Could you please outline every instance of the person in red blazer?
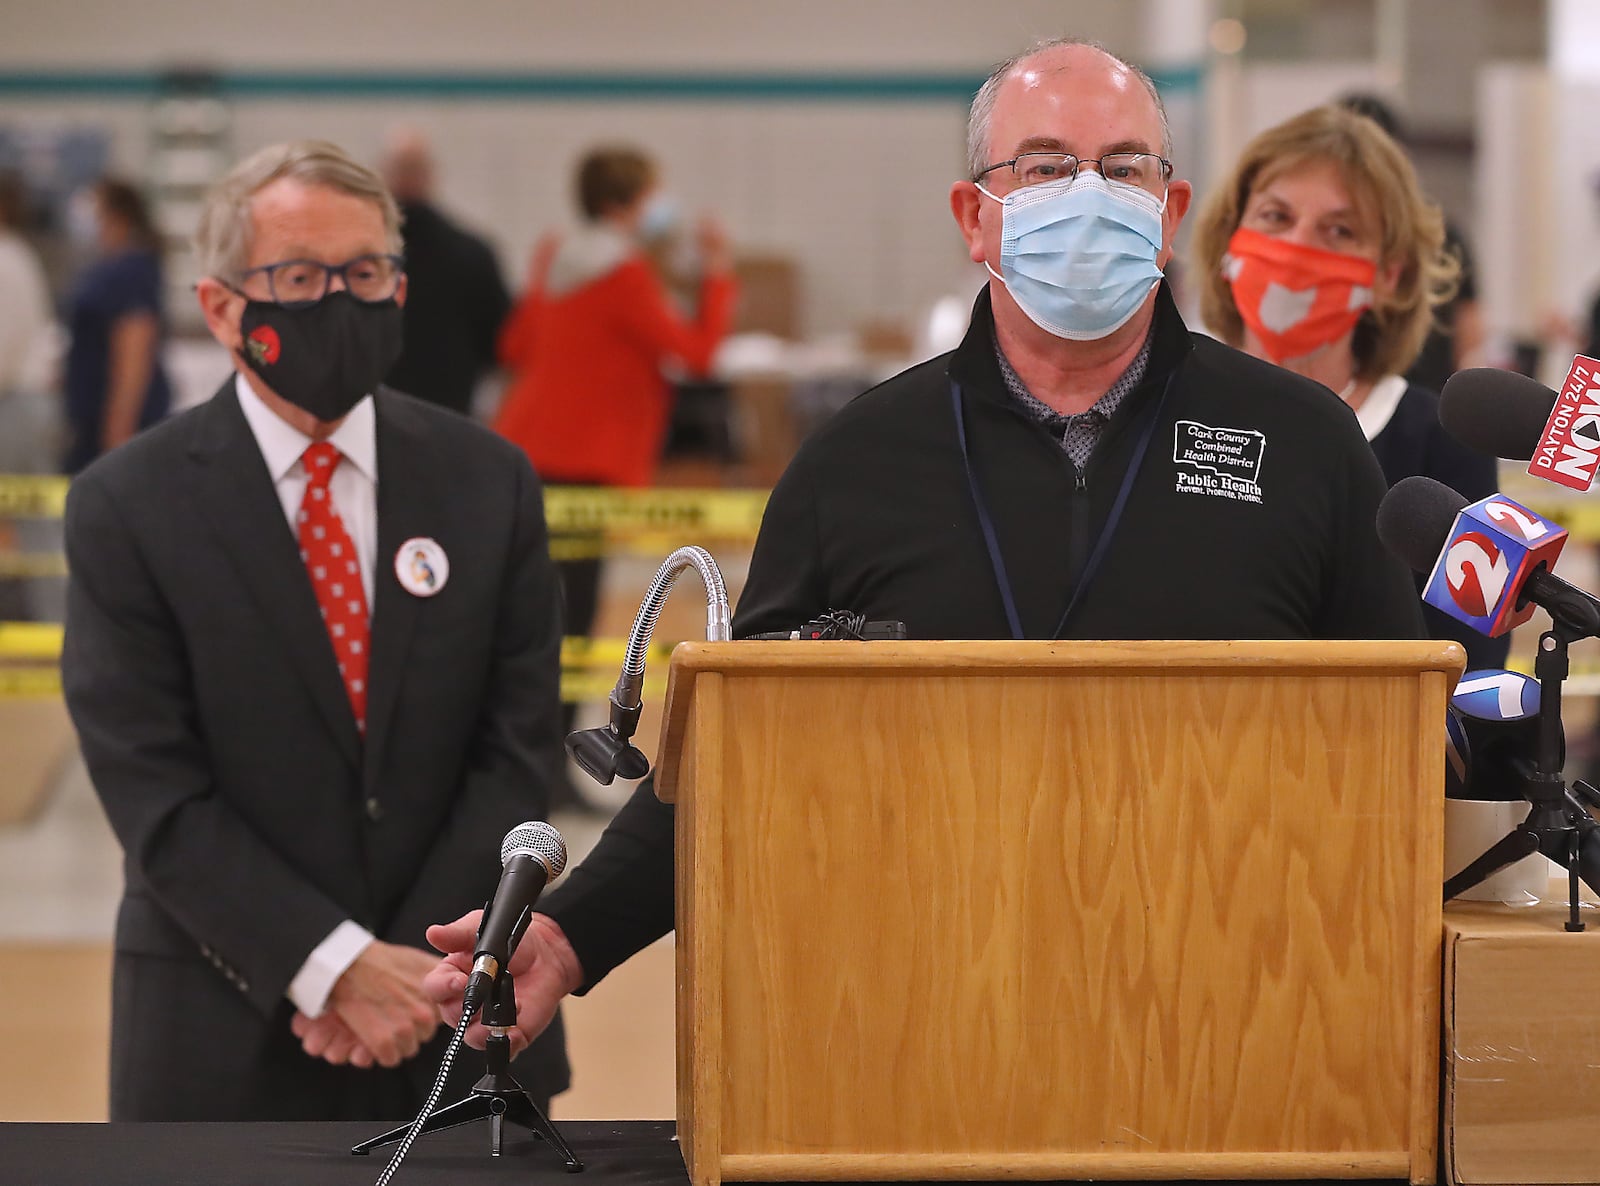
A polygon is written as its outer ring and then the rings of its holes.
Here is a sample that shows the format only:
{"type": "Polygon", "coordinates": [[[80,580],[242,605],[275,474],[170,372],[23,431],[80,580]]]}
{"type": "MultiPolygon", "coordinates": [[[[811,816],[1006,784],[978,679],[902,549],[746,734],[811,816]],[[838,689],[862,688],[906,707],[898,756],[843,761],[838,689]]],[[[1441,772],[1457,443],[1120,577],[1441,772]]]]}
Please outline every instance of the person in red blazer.
{"type": "Polygon", "coordinates": [[[633,149],[605,148],[587,154],[577,173],[577,192],[586,226],[570,236],[544,239],[536,250],[530,285],[500,333],[499,356],[513,377],[494,427],[524,450],[545,482],[640,487],[651,482],[668,428],[672,392],[665,368],[699,378],[708,372],[714,350],[729,329],[735,298],[728,243],[719,225],[707,219],[697,233],[704,270],[695,315],[691,320],[678,313],[644,248],[644,238],[662,224],[670,210],[650,159],[633,149]]]}

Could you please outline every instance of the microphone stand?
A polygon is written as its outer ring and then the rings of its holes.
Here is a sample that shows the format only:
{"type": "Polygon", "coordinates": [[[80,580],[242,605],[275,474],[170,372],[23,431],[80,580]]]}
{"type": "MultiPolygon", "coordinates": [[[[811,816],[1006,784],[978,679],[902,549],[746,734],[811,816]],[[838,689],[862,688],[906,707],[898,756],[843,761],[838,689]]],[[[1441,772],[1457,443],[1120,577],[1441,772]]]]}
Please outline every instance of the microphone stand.
{"type": "Polygon", "coordinates": [[[677,548],[660,566],[638,611],[630,631],[623,668],[610,697],[609,725],[570,733],[565,746],[582,769],[602,785],[610,785],[618,776],[631,780],[643,778],[649,771],[649,760],[630,742],[641,716],[646,659],[651,636],[673,581],[691,567],[700,575],[707,597],[706,641],[727,641],[731,638],[729,602],[722,574],[709,552],[695,545],[677,548]]]}
{"type": "Polygon", "coordinates": [[[1575,932],[1586,929],[1579,915],[1579,879],[1600,893],[1600,823],[1589,813],[1588,806],[1600,807],[1600,791],[1583,781],[1575,781],[1569,789],[1562,777],[1563,754],[1560,686],[1569,673],[1569,643],[1597,634],[1592,623],[1552,614],[1551,627],[1540,636],[1534,670],[1540,686],[1539,733],[1533,766],[1520,763],[1522,797],[1532,805],[1526,819],[1443,885],[1445,902],[1479,883],[1502,868],[1537,851],[1568,871],[1569,915],[1564,929],[1575,932]]]}
{"type": "MultiPolygon", "coordinates": [[[[584,1167],[550,1121],[510,1072],[511,1046],[508,1032],[516,1023],[515,985],[510,974],[502,971],[493,987],[490,999],[483,1009],[482,1021],[489,1031],[485,1049],[486,1072],[465,1098],[432,1112],[419,1128],[418,1135],[450,1128],[486,1118],[490,1121],[490,1155],[497,1157],[502,1154],[504,1121],[508,1119],[527,1128],[551,1147],[564,1162],[567,1173],[581,1172],[584,1167]]],[[[412,1126],[403,1125],[354,1146],[351,1153],[364,1156],[373,1149],[403,1138],[412,1126]]]]}

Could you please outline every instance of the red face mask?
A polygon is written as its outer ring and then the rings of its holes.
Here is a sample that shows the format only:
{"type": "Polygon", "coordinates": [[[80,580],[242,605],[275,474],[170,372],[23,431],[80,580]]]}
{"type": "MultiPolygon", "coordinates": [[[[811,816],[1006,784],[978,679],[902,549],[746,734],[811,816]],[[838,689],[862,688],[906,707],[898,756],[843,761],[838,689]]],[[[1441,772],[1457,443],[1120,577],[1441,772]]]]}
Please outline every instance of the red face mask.
{"type": "Polygon", "coordinates": [[[1229,280],[1235,304],[1245,325],[1257,336],[1270,359],[1277,363],[1307,355],[1351,333],[1363,311],[1372,305],[1377,268],[1372,260],[1294,243],[1240,227],[1232,236],[1223,263],[1223,275],[1229,280]]]}

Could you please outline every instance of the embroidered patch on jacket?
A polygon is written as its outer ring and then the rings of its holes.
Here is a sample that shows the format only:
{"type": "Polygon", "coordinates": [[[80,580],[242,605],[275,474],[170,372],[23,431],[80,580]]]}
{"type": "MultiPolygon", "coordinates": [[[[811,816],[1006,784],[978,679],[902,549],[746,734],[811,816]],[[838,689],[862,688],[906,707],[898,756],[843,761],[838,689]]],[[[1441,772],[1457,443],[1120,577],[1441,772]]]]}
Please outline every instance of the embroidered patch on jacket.
{"type": "Polygon", "coordinates": [[[1176,423],[1173,461],[1176,468],[1176,493],[1199,494],[1259,504],[1263,501],[1259,478],[1266,437],[1260,431],[1207,426],[1194,421],[1180,420],[1176,423]]]}

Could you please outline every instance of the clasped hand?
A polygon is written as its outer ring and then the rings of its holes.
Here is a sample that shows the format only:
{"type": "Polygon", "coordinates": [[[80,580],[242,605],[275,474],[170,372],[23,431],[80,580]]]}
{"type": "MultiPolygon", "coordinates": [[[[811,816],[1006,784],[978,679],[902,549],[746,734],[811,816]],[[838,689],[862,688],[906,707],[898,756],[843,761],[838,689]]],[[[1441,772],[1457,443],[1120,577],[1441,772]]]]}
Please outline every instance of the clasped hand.
{"type": "Polygon", "coordinates": [[[307,1054],[336,1065],[395,1067],[415,1055],[436,1030],[440,1021],[432,998],[423,992],[423,982],[438,962],[423,950],[373,941],[336,981],[323,1013],[314,1019],[296,1011],[290,1026],[307,1054]]]}

